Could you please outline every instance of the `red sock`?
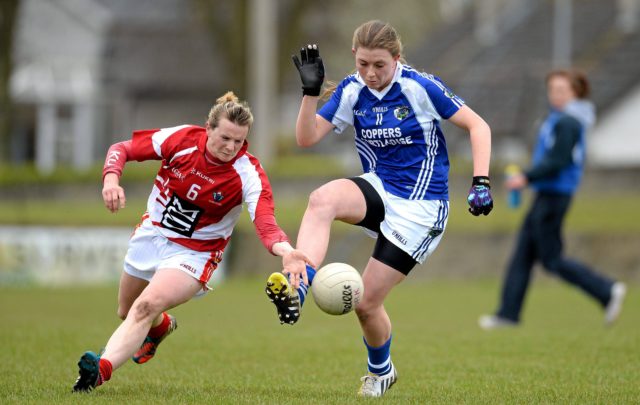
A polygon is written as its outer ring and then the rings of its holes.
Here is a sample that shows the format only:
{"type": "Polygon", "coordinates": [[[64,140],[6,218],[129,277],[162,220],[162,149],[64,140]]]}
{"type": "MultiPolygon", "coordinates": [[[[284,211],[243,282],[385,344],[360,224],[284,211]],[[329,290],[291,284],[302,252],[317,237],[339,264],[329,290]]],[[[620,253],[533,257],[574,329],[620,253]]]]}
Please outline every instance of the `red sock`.
{"type": "Polygon", "coordinates": [[[162,315],[163,315],[163,319],[161,323],[160,324],[156,326],[151,328],[148,333],[148,336],[152,338],[158,338],[164,335],[167,331],[170,325],[170,319],[166,312],[163,312],[162,315]]]}
{"type": "Polygon", "coordinates": [[[105,382],[109,380],[110,380],[112,372],[112,364],[109,360],[102,358],[101,358],[99,362],[99,371],[100,375],[98,381],[98,385],[100,385],[105,382]]]}

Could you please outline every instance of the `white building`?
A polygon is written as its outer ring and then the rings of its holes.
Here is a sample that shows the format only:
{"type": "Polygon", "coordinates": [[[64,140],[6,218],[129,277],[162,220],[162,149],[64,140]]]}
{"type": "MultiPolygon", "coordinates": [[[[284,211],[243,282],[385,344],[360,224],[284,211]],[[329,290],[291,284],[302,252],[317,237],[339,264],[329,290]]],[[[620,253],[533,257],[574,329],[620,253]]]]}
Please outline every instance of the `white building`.
{"type": "Polygon", "coordinates": [[[20,3],[14,39],[14,67],[10,82],[11,96],[18,112],[14,117],[16,131],[12,135],[12,154],[26,158],[32,153],[41,172],[51,171],[59,162],[83,169],[103,158],[107,146],[117,140],[127,139],[133,129],[161,127],[183,123],[203,124],[208,110],[217,97],[224,91],[224,64],[215,62],[211,36],[193,13],[188,1],[176,0],[57,0],[53,1],[25,0],[20,3]],[[35,150],[28,151],[33,143],[35,150]]]}

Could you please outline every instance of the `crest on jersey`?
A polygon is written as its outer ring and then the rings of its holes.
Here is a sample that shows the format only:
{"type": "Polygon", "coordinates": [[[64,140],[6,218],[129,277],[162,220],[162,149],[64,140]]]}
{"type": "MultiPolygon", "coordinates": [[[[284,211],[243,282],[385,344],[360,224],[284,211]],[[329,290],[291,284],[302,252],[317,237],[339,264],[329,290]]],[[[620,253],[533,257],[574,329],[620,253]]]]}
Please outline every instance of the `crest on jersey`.
{"type": "Polygon", "coordinates": [[[214,192],[212,195],[213,199],[215,202],[219,202],[223,200],[224,197],[221,192],[214,192]]]}
{"type": "Polygon", "coordinates": [[[401,107],[396,107],[394,110],[394,115],[396,119],[401,120],[405,119],[409,114],[410,111],[408,106],[399,106],[401,107]]]}
{"type": "Polygon", "coordinates": [[[444,93],[447,97],[452,99],[457,96],[450,90],[451,89],[445,88],[444,93]]]}

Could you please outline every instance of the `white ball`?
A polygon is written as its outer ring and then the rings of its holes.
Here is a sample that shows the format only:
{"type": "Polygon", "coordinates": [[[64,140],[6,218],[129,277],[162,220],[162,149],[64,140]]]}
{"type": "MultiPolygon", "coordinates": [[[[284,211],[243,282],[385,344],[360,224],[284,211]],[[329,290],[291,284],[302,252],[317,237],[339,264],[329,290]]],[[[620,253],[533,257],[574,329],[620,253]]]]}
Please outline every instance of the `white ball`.
{"type": "Polygon", "coordinates": [[[364,287],[362,279],[358,271],[350,265],[343,263],[330,263],[319,269],[313,280],[311,287],[312,294],[316,303],[321,310],[329,314],[336,315],[342,315],[350,312],[355,308],[362,298],[364,293],[364,287]]]}

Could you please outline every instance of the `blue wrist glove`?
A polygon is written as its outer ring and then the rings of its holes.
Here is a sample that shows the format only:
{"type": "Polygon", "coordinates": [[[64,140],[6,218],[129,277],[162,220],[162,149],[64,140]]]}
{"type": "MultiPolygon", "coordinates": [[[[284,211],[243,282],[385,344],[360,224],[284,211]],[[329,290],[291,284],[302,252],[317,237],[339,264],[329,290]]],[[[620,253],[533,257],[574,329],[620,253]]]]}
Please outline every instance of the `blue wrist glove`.
{"type": "Polygon", "coordinates": [[[474,176],[472,184],[467,199],[469,206],[469,212],[476,217],[482,214],[486,216],[490,213],[493,207],[493,200],[490,191],[490,179],[486,176],[474,176]]]}

